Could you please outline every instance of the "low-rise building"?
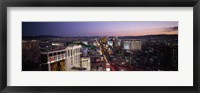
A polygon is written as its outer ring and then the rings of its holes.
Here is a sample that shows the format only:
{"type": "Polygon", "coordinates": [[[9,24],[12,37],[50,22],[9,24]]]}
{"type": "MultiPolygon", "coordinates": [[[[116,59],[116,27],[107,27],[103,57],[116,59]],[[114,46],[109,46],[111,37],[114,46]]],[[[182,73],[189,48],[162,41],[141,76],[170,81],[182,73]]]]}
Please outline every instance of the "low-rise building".
{"type": "Polygon", "coordinates": [[[87,71],[90,71],[91,69],[91,62],[90,57],[82,57],[81,60],[81,66],[82,68],[86,68],[87,71]]]}

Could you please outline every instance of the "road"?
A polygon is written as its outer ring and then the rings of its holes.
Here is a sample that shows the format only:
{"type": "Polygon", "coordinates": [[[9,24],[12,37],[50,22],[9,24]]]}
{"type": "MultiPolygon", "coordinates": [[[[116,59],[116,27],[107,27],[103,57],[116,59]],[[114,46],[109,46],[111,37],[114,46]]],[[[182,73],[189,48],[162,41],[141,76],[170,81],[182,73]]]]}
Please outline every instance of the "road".
{"type": "Polygon", "coordinates": [[[102,52],[102,55],[106,63],[106,70],[109,71],[110,71],[110,64],[108,58],[107,51],[103,51],[107,49],[105,47],[104,49],[103,43],[100,42],[100,40],[96,40],[97,45],[100,47],[100,51],[102,52]],[[107,55],[107,56],[106,57],[106,55],[107,55]]]}

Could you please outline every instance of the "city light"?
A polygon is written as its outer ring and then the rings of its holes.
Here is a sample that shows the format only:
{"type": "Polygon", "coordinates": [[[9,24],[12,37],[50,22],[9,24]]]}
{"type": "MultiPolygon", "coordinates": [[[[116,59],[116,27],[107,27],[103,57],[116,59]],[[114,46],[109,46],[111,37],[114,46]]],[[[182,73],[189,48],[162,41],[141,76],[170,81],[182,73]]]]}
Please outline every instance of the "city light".
{"type": "MultiPolygon", "coordinates": [[[[64,33],[74,34],[71,36],[56,36],[59,34],[37,36],[26,36],[29,32],[25,32],[32,28],[29,22],[23,22],[22,27],[23,27],[22,48],[22,70],[25,71],[178,71],[178,33],[177,35],[178,27],[177,28],[178,22],[174,21],[169,22],[131,22],[104,22],[100,23],[96,22],[92,24],[92,23],[81,22],[73,23],[75,22],[58,23],[64,25],[69,28],[62,27],[62,29],[59,28],[60,26],[56,24],[58,22],[52,23],[51,22],[47,23],[45,21],[44,27],[48,27],[45,24],[54,24],[58,29],[67,31],[64,33]],[[133,29],[133,27],[140,29],[134,25],[141,24],[139,27],[143,27],[147,31],[143,31],[140,33],[147,33],[144,35],[125,35],[128,33],[135,33],[134,30],[132,32],[128,30],[127,32],[126,30],[119,32],[115,29],[121,27],[120,24],[124,26],[120,28],[128,27],[125,29],[133,29]],[[118,25],[119,27],[114,28],[118,34],[114,33],[107,35],[108,31],[112,28],[107,28],[112,24],[118,25]],[[159,34],[153,34],[154,32],[151,28],[160,27],[162,28],[158,31],[164,30],[159,34]],[[68,31],[73,29],[79,30],[80,33],[68,31]],[[92,35],[92,34],[103,32],[105,35],[98,34],[92,35]],[[95,28],[99,28],[104,27],[98,32],[95,28]],[[162,23],[168,26],[167,27],[163,27],[162,23]],[[83,33],[80,31],[90,30],[83,33]],[[86,32],[89,36],[84,36],[86,32]],[[88,28],[92,25],[95,27],[88,28]],[[93,33],[91,29],[94,29],[93,33]],[[149,30],[146,28],[149,27],[149,30]],[[148,34],[151,32],[152,34],[148,34]]],[[[32,25],[35,25],[32,27],[37,27],[38,23],[31,22],[32,25]]],[[[51,29],[41,28],[43,30],[45,29],[51,31],[51,29]]],[[[64,32],[59,32],[59,30],[55,30],[60,34],[64,32]]],[[[40,23],[40,27],[43,27],[42,23],[40,23]]],[[[43,32],[37,32],[41,34],[43,32]]],[[[53,31],[48,33],[54,33],[53,31]]]]}

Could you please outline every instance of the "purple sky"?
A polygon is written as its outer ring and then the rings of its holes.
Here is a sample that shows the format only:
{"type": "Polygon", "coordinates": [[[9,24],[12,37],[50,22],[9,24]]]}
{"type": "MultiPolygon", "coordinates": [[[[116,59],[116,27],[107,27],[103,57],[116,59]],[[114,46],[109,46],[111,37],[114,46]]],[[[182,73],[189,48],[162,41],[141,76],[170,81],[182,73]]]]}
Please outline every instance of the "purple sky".
{"type": "Polygon", "coordinates": [[[64,36],[68,37],[69,35],[70,37],[73,36],[135,36],[146,35],[165,34],[177,34],[178,32],[178,21],[158,21],[152,22],[148,21],[148,22],[143,21],[123,22],[115,21],[117,22],[22,22],[22,35],[24,36],[28,36],[47,35],[64,36]]]}

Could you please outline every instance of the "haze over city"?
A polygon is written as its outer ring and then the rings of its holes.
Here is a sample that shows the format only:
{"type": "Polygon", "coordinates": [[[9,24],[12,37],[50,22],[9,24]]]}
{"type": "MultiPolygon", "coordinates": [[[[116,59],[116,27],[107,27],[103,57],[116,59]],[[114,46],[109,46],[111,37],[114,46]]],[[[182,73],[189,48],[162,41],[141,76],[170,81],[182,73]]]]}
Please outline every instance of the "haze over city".
{"type": "Polygon", "coordinates": [[[168,34],[178,34],[178,21],[154,21],[156,22],[150,21],[144,21],[146,22],[140,21],[128,21],[124,22],[22,22],[22,35],[25,36],[32,36],[47,35],[62,36],[66,37],[81,36],[138,36],[149,35],[168,34]]]}

